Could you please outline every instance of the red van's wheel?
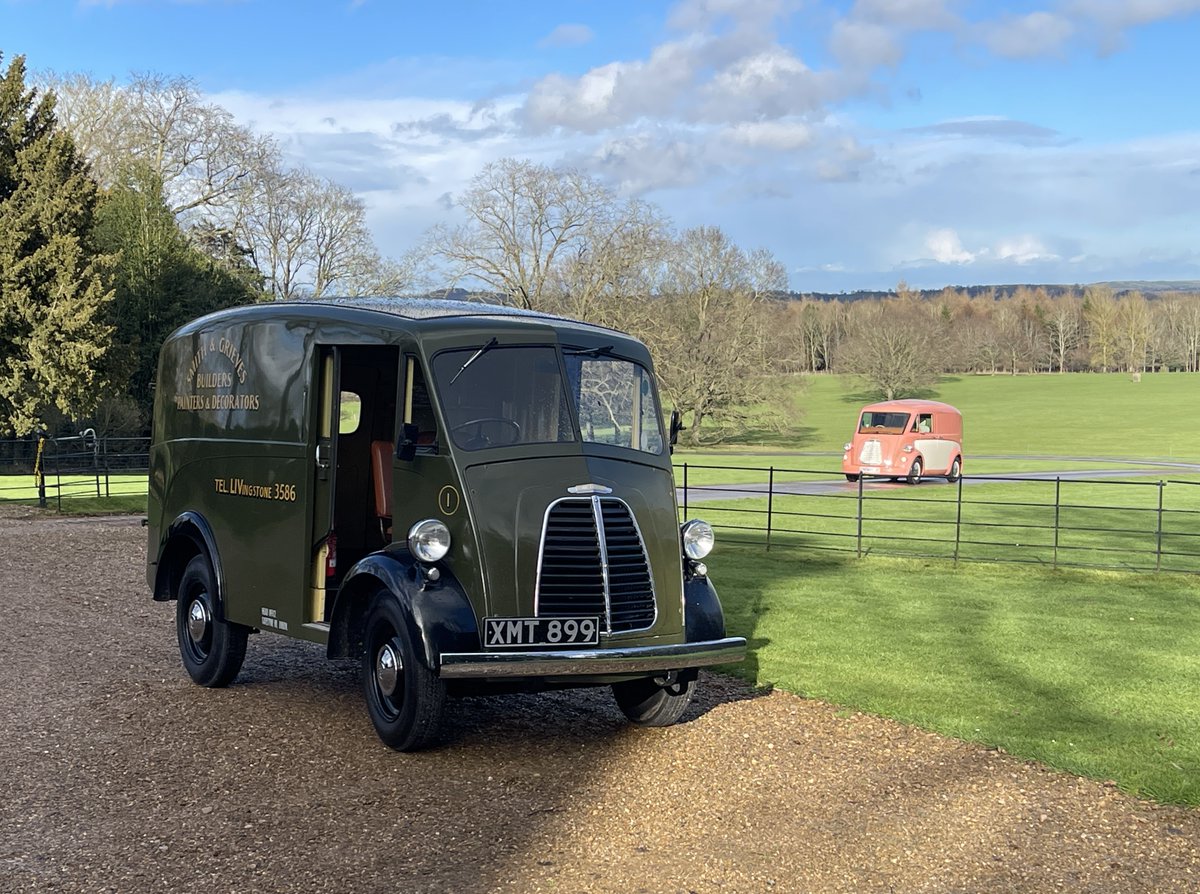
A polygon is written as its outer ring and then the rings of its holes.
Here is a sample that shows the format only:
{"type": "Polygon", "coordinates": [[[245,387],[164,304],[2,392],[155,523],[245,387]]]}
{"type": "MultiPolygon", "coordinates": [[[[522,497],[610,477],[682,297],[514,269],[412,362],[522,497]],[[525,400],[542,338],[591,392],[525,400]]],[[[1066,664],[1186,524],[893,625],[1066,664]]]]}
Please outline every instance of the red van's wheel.
{"type": "Polygon", "coordinates": [[[915,485],[920,482],[923,469],[923,463],[920,457],[916,457],[913,461],[906,479],[910,485],[915,485]]]}
{"type": "Polygon", "coordinates": [[[859,474],[851,473],[846,473],[845,476],[846,480],[850,482],[857,482],[861,476],[859,474]]]}
{"type": "Polygon", "coordinates": [[[956,457],[947,476],[947,480],[951,483],[956,483],[961,476],[961,459],[956,457]]]}

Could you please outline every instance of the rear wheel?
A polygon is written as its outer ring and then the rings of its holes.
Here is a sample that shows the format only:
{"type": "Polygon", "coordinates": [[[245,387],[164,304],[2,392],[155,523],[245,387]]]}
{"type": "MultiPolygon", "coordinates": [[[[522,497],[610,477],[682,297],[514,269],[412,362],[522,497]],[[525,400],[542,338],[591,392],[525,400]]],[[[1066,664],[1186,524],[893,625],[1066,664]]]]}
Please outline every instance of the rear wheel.
{"type": "Polygon", "coordinates": [[[368,612],[362,670],[364,693],[370,717],[380,739],[390,747],[399,751],[415,751],[432,745],[438,737],[446,697],[445,684],[419,660],[409,629],[405,611],[390,592],[382,589],[374,598],[368,612]]]}
{"type": "Polygon", "coordinates": [[[920,482],[923,470],[923,463],[920,457],[916,457],[913,461],[906,479],[910,485],[915,485],[920,482]]]}
{"type": "Polygon", "coordinates": [[[678,721],[691,703],[695,691],[698,673],[697,669],[687,669],[662,677],[646,678],[612,684],[612,689],[616,702],[628,719],[637,726],[660,727],[672,725],[678,721]]]}
{"type": "Polygon", "coordinates": [[[949,472],[946,479],[951,483],[957,482],[961,476],[961,458],[956,457],[953,462],[949,472]]]}
{"type": "Polygon", "coordinates": [[[236,678],[244,661],[249,627],[217,619],[217,593],[214,574],[206,555],[196,555],[186,566],[179,585],[176,610],[177,636],[183,665],[194,682],[202,686],[217,688],[227,686],[236,678]]]}

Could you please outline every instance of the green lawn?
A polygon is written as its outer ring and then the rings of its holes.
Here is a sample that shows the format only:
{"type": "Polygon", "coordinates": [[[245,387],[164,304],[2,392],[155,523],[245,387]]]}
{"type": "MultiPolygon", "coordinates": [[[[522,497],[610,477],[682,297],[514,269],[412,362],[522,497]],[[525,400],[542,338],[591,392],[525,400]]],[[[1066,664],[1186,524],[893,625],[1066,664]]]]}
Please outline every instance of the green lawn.
{"type": "MultiPolygon", "coordinates": [[[[1200,388],[1200,373],[1147,373],[1137,383],[1127,374],[1076,374],[1061,375],[985,376],[950,376],[922,396],[945,401],[958,407],[964,414],[964,445],[967,463],[980,454],[1103,456],[1200,460],[1200,415],[1191,411],[1200,388]]],[[[839,451],[853,431],[858,408],[872,398],[862,392],[861,382],[851,377],[819,374],[785,379],[785,390],[792,392],[804,415],[795,429],[783,432],[749,432],[728,449],[839,451]]]]}
{"type": "MultiPolygon", "coordinates": [[[[145,473],[111,474],[107,478],[88,475],[46,476],[45,491],[48,506],[56,510],[61,497],[63,511],[71,514],[90,515],[131,512],[146,512],[147,478],[145,473]]],[[[37,505],[38,493],[32,474],[0,476],[0,503],[15,503],[23,505],[37,505]]]]}
{"type": "Polygon", "coordinates": [[[803,554],[719,543],[708,563],[724,604],[730,632],[750,639],[749,661],[733,670],[751,680],[919,725],[947,735],[997,746],[1016,755],[1090,777],[1115,780],[1126,791],[1176,804],[1200,805],[1200,595],[1192,578],[981,565],[957,566],[937,560],[875,559],[864,563],[836,554],[803,554]]]}

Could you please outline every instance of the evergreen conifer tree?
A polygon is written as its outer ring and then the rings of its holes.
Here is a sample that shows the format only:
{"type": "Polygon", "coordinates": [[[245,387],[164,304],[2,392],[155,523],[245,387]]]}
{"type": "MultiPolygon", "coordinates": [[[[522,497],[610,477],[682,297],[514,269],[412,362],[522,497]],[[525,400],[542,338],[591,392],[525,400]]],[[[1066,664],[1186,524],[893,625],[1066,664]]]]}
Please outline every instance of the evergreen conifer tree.
{"type": "Polygon", "coordinates": [[[70,136],[56,126],[53,97],[26,87],[24,58],[14,57],[0,82],[0,428],[26,434],[52,406],[69,415],[85,414],[96,404],[104,385],[98,370],[111,341],[112,327],[105,322],[105,310],[114,295],[107,281],[115,256],[97,253],[93,240],[93,222],[98,190],[70,136]]]}

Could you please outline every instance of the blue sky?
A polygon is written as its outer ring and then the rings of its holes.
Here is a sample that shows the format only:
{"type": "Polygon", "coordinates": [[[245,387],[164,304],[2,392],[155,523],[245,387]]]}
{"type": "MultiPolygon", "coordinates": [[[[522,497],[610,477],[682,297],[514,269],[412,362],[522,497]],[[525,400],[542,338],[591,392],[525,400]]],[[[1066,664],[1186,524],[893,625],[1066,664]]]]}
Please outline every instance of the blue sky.
{"type": "Polygon", "coordinates": [[[1000,4],[961,0],[735,0],[499,2],[303,2],[119,0],[0,0],[0,52],[25,55],[30,69],[125,79],[131,71],[188,76],[245,124],[276,138],[291,160],[353,188],[364,200],[380,250],[396,256],[417,244],[429,225],[458,220],[452,200],[487,162],[507,156],[576,167],[662,207],[678,228],[718,224],[746,249],[767,248],[786,264],[793,290],[839,291],[866,288],[1024,282],[1082,283],[1110,279],[1200,279],[1200,35],[1200,0],[1043,0],[1000,4]]]}

